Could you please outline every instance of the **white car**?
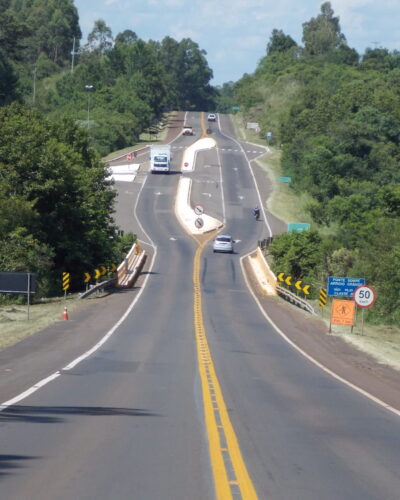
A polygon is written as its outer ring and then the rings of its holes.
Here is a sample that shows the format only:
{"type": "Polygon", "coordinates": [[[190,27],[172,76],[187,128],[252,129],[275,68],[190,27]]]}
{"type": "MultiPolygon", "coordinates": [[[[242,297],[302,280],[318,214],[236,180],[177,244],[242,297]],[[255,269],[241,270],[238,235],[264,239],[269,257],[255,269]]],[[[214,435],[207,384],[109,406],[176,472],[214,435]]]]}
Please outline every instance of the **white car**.
{"type": "Polygon", "coordinates": [[[186,125],[183,128],[182,135],[187,136],[192,136],[194,135],[193,128],[192,126],[186,125]]]}
{"type": "Polygon", "coordinates": [[[234,252],[234,242],[233,238],[229,235],[225,234],[221,234],[216,237],[213,243],[213,253],[217,252],[232,253],[234,252]]]}
{"type": "Polygon", "coordinates": [[[215,122],[216,120],[216,115],[211,113],[209,114],[208,115],[207,120],[210,122],[215,122]]]}

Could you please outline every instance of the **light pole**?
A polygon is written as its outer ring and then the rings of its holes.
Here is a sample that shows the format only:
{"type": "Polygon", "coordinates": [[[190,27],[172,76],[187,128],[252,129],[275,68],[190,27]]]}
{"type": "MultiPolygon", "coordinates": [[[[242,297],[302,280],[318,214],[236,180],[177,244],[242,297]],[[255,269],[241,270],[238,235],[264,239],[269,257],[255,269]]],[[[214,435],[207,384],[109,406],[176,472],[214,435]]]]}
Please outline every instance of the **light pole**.
{"type": "Polygon", "coordinates": [[[92,85],[85,85],[85,88],[88,92],[88,98],[87,115],[87,128],[89,129],[90,111],[90,93],[94,88],[94,86],[92,85]]]}
{"type": "Polygon", "coordinates": [[[79,54],[80,53],[75,51],[76,39],[77,38],[73,37],[73,47],[71,53],[72,58],[71,63],[71,73],[75,72],[74,71],[74,65],[75,55],[79,54]]]}

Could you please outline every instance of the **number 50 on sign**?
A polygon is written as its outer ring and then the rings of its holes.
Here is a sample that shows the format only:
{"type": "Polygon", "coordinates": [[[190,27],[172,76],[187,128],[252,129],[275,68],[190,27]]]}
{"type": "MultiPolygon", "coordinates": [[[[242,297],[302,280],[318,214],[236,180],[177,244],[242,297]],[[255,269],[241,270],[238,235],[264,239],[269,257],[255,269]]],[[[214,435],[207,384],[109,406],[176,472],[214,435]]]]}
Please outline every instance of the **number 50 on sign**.
{"type": "Polygon", "coordinates": [[[367,285],[362,285],[355,289],[353,296],[354,300],[359,307],[363,308],[367,308],[373,305],[376,299],[376,293],[373,288],[367,285]]]}

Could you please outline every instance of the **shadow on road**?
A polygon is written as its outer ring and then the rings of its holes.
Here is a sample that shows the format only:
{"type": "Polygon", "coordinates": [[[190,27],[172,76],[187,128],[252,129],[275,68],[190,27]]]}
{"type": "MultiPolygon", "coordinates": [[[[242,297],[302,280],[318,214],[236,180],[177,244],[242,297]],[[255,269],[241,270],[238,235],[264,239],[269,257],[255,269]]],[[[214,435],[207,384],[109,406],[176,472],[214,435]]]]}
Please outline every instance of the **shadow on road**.
{"type": "Polygon", "coordinates": [[[60,423],[65,420],[63,416],[71,415],[94,416],[123,416],[138,417],[160,416],[160,415],[145,409],[109,407],[75,406],[21,406],[18,405],[9,407],[0,413],[0,423],[7,422],[52,423],[60,423]]]}
{"type": "Polygon", "coordinates": [[[20,455],[4,454],[0,454],[0,477],[13,473],[17,469],[26,467],[25,463],[29,460],[33,460],[39,457],[20,455]]]}

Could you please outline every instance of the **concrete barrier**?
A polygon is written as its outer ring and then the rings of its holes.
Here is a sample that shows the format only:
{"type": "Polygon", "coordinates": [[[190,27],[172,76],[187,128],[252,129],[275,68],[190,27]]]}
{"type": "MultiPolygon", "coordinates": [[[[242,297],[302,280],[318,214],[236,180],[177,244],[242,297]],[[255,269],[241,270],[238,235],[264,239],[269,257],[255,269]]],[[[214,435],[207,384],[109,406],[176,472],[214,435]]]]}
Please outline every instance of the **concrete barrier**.
{"type": "Polygon", "coordinates": [[[276,291],[277,281],[276,277],[271,270],[259,246],[256,251],[253,255],[249,256],[249,261],[260,287],[262,291],[265,295],[277,295],[277,289],[276,291]]]}
{"type": "Polygon", "coordinates": [[[200,227],[196,227],[196,221],[199,217],[194,211],[190,204],[191,179],[187,177],[179,179],[177,194],[175,201],[175,213],[179,221],[186,231],[192,234],[204,234],[218,229],[222,227],[223,223],[217,219],[210,216],[204,213],[200,217],[203,225],[200,227]]]}
{"type": "Polygon", "coordinates": [[[122,263],[118,266],[117,273],[117,287],[127,288],[132,286],[138,275],[144,263],[145,258],[145,254],[144,250],[142,250],[139,242],[135,242],[132,246],[130,250],[122,263]]]}

